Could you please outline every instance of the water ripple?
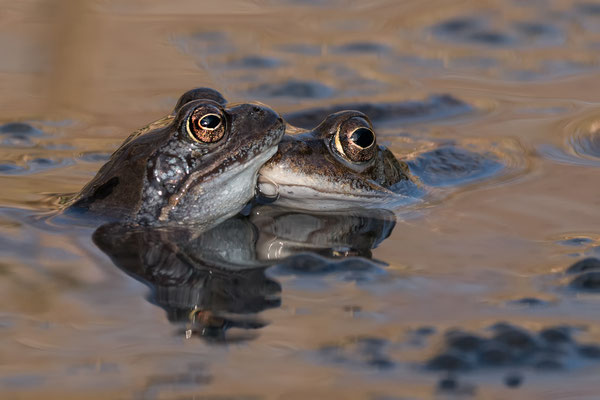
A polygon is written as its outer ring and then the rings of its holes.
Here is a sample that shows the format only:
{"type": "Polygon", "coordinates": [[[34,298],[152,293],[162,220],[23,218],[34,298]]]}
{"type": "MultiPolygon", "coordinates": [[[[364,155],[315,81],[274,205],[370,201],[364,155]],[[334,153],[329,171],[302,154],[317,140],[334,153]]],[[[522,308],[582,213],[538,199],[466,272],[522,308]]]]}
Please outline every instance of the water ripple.
{"type": "Polygon", "coordinates": [[[545,144],[538,146],[538,153],[545,157],[560,163],[585,166],[600,166],[600,122],[594,112],[591,117],[586,118],[582,120],[573,120],[565,127],[566,135],[563,148],[550,144],[545,144]]]}

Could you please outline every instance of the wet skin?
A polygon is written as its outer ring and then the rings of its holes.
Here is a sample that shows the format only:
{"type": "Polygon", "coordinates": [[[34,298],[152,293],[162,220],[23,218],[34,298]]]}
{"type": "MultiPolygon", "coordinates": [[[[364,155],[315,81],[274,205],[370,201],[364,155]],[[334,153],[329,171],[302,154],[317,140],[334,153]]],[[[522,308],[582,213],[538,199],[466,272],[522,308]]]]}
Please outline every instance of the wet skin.
{"type": "Polygon", "coordinates": [[[285,132],[285,125],[277,113],[263,105],[245,104],[226,107],[224,98],[217,92],[211,89],[200,88],[186,92],[179,100],[172,114],[141,129],[130,136],[99,171],[94,179],[83,188],[76,198],[71,208],[102,216],[112,220],[125,220],[148,225],[177,224],[187,223],[200,225],[213,224],[237,213],[254,196],[257,170],[277,151],[277,145],[285,132]]]}
{"type": "Polygon", "coordinates": [[[357,111],[343,111],[329,115],[315,130],[293,135],[286,135],[280,143],[278,153],[262,167],[259,174],[258,187],[260,196],[276,201],[279,205],[310,210],[345,209],[369,206],[378,206],[405,201],[409,198],[390,189],[401,186],[405,194],[416,188],[406,164],[400,161],[385,147],[377,145],[376,138],[371,122],[365,114],[357,111]]]}

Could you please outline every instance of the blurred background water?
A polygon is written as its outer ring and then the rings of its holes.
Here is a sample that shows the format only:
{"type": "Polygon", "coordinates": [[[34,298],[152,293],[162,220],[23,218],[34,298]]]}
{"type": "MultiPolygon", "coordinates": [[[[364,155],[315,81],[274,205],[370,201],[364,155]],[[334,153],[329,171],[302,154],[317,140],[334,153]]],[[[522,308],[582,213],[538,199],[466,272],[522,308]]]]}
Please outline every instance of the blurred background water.
{"type": "MultiPolygon", "coordinates": [[[[593,261],[566,273],[568,266],[585,257],[600,257],[600,2],[536,0],[395,1],[293,0],[284,1],[24,0],[0,4],[0,391],[2,398],[266,398],[425,399],[452,396],[486,399],[598,399],[600,363],[600,281],[593,261]],[[506,167],[478,179],[443,189],[443,195],[399,215],[393,227],[383,216],[321,220],[320,216],[254,213],[238,225],[219,228],[240,253],[251,234],[232,239],[250,222],[259,242],[304,251],[292,263],[281,262],[269,269],[254,264],[247,272],[207,276],[199,266],[167,282],[206,297],[197,303],[218,313],[187,312],[161,274],[174,271],[167,262],[150,271],[118,260],[110,231],[93,234],[93,228],[45,217],[58,208],[62,195],[77,192],[130,132],[168,113],[181,93],[197,85],[219,89],[230,101],[258,100],[285,114],[343,103],[411,102],[420,112],[384,119],[376,125],[379,139],[403,159],[448,143],[494,155],[506,167]],[[287,245],[300,237],[284,237],[290,222],[306,232],[305,243],[287,245]],[[436,107],[435,96],[448,94],[466,107],[436,107]],[[359,242],[350,258],[335,261],[325,257],[359,242]],[[306,247],[323,229],[334,245],[306,247]]],[[[151,236],[140,241],[156,249],[169,242],[179,245],[179,254],[202,254],[200,265],[240,262],[215,258],[210,240],[151,236]]],[[[247,263],[258,249],[252,248],[239,257],[247,263]]]]}

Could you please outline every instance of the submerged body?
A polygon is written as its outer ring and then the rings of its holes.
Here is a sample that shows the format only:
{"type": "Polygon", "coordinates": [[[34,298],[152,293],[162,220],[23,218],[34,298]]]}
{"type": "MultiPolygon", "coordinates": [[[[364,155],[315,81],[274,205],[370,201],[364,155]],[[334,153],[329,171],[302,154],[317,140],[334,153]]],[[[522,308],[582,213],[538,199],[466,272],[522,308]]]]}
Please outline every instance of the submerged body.
{"type": "Polygon", "coordinates": [[[408,195],[417,188],[411,177],[407,164],[400,161],[386,148],[377,144],[371,123],[367,116],[357,111],[343,111],[329,115],[315,130],[293,135],[286,135],[280,144],[277,154],[261,168],[258,181],[259,193],[264,197],[274,200],[280,205],[310,210],[345,209],[403,203],[412,198],[408,195]]]}
{"type": "Polygon", "coordinates": [[[71,208],[99,215],[111,220],[126,220],[149,225],[181,223],[212,224],[239,212],[254,195],[257,171],[275,152],[285,130],[284,123],[277,113],[264,106],[252,104],[243,104],[225,108],[225,101],[219,93],[210,89],[194,89],[182,95],[172,114],[143,128],[129,137],[78,195],[71,208]]]}

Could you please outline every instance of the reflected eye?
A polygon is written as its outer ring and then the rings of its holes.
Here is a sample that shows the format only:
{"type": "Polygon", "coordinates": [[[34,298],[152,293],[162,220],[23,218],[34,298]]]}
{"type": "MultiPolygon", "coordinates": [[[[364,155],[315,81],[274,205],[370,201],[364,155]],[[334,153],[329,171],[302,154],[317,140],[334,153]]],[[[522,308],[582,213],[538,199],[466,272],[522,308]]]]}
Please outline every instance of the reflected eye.
{"type": "Polygon", "coordinates": [[[371,128],[369,123],[364,117],[354,117],[349,119],[341,124],[335,137],[335,146],[338,153],[348,160],[354,162],[366,162],[370,160],[375,156],[377,149],[375,145],[376,141],[375,134],[371,128]]]}
{"type": "Polygon", "coordinates": [[[195,141],[206,143],[215,143],[223,138],[225,131],[224,118],[221,111],[216,106],[210,105],[202,105],[195,110],[188,119],[187,128],[188,135],[195,141]]]}

